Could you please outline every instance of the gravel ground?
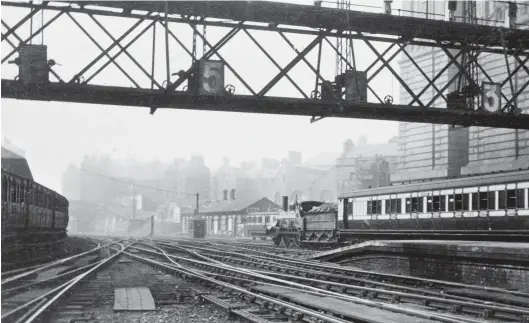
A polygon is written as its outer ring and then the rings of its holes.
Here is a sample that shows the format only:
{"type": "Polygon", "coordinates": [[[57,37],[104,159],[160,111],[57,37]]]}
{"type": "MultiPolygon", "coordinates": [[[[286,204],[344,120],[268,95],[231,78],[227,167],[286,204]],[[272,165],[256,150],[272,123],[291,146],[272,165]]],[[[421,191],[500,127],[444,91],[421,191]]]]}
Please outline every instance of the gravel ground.
{"type": "MultiPolygon", "coordinates": [[[[157,306],[155,311],[129,312],[113,312],[114,289],[125,287],[149,287],[156,303],[159,293],[165,294],[173,292],[177,286],[188,286],[192,284],[181,279],[158,272],[148,265],[136,262],[116,262],[108,268],[97,274],[99,279],[109,279],[109,283],[99,288],[98,293],[100,299],[108,299],[108,301],[97,301],[93,307],[85,308],[85,316],[91,322],[104,323],[102,322],[141,323],[147,322],[151,323],[165,322],[176,323],[221,322],[243,322],[236,318],[228,320],[227,313],[217,306],[207,303],[203,303],[196,299],[188,299],[183,303],[157,306]]],[[[198,285],[191,285],[199,290],[205,287],[198,285]]],[[[122,256],[120,260],[128,260],[126,256],[122,256]]],[[[83,292],[78,289],[78,293],[83,292]]]]}
{"type": "Polygon", "coordinates": [[[143,312],[122,312],[115,313],[110,309],[103,309],[94,311],[94,318],[92,322],[96,322],[100,323],[107,322],[134,323],[160,323],[164,322],[175,323],[191,323],[208,322],[212,323],[216,322],[223,323],[228,322],[232,323],[243,322],[236,318],[232,319],[228,319],[227,314],[219,308],[213,305],[207,304],[201,304],[197,302],[179,305],[163,306],[155,311],[143,312]]]}

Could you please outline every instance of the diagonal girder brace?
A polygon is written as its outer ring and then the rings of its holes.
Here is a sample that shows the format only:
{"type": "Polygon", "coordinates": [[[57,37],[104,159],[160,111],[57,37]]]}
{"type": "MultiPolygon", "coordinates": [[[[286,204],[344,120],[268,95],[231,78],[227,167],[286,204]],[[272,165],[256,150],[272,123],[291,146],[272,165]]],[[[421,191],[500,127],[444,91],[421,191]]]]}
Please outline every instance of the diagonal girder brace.
{"type": "Polygon", "coordinates": [[[145,17],[142,19],[140,19],[128,29],[106,49],[101,53],[82,69],[81,70],[80,72],[76,73],[68,83],[72,83],[78,81],[82,75],[98,62],[99,60],[113,49],[117,44],[117,42],[120,42],[142,23],[145,19],[145,17]]]}
{"type": "MultiPolygon", "coordinates": [[[[122,49],[124,53],[151,81],[151,83],[155,85],[159,88],[163,87],[156,81],[152,75],[148,73],[145,69],[128,51],[124,49],[120,42],[117,42],[117,46],[121,49],[122,49]]],[[[105,33],[111,40],[115,42],[116,40],[108,30],[93,16],[95,15],[89,15],[89,16],[105,33]]]]}
{"type": "MultiPolygon", "coordinates": [[[[428,76],[423,70],[415,61],[411,56],[406,50],[402,49],[402,51],[407,57],[410,61],[423,76],[427,81],[428,82],[428,86],[432,86],[437,92],[437,93],[441,93],[441,97],[446,101],[447,101],[447,99],[443,93],[428,76]]],[[[402,48],[405,46],[401,46],[399,43],[398,46],[402,48]]]]}
{"type": "MultiPolygon", "coordinates": [[[[105,52],[103,48],[82,25],[68,12],[67,14],[71,19],[81,30],[102,52],[105,52]]],[[[140,88],[139,84],[115,61],[112,61],[117,68],[137,87],[135,88],[140,88]]],[[[105,54],[108,59],[110,60],[112,59],[109,53],[107,51],[105,54]]]]}
{"type": "Polygon", "coordinates": [[[284,68],[280,68],[280,72],[266,84],[263,88],[258,94],[259,96],[263,96],[274,86],[294,67],[319,43],[323,36],[318,36],[305,47],[302,51],[298,53],[296,57],[287,64],[284,68]]]}
{"type": "Polygon", "coordinates": [[[112,62],[124,52],[126,51],[126,49],[132,45],[152,27],[156,24],[156,20],[154,20],[144,27],[144,29],[139,32],[133,39],[129,41],[129,43],[122,48],[108,61],[82,83],[87,83],[94,78],[112,62]]]}
{"type": "MultiPolygon", "coordinates": [[[[270,61],[281,71],[282,69],[281,67],[265,49],[251,34],[245,27],[243,30],[252,41],[261,51],[261,52],[265,54],[270,61]]],[[[285,76],[291,83],[304,97],[308,99],[308,97],[300,87],[294,81],[287,73],[285,76]]]]}
{"type": "MultiPolygon", "coordinates": [[[[3,26],[4,25],[8,30],[12,30],[12,32],[11,32],[16,39],[21,43],[24,41],[17,35],[17,34],[15,30],[13,30],[2,18],[1,22],[3,26]]],[[[3,39],[4,41],[4,37],[3,36],[6,34],[2,33],[2,41],[3,39]]],[[[9,40],[6,36],[5,39],[6,40],[9,42],[9,40]]],[[[12,45],[13,48],[15,48],[17,47],[12,45]]]]}
{"type": "Polygon", "coordinates": [[[424,107],[424,104],[422,102],[409,87],[406,83],[399,75],[380,54],[376,49],[371,43],[370,41],[364,38],[362,33],[358,32],[357,33],[363,40],[368,46],[375,55],[379,58],[383,65],[384,66],[388,68],[388,69],[395,77],[411,96],[418,102],[421,107],[424,107]]]}
{"type": "MultiPolygon", "coordinates": [[[[29,14],[25,16],[16,24],[11,28],[10,28],[6,26],[7,30],[8,29],[6,33],[2,35],[1,39],[2,41],[4,40],[13,33],[22,25],[28,20],[30,19],[43,8],[32,8],[32,9],[29,14]]],[[[48,2],[49,1],[44,1],[43,3],[43,7],[45,7],[48,2]]]]}
{"type": "MultiPolygon", "coordinates": [[[[441,77],[446,70],[452,65],[453,61],[449,59],[449,61],[437,74],[431,81],[431,83],[426,86],[421,90],[417,96],[417,98],[418,98],[428,90],[432,83],[433,84],[435,84],[436,80],[441,77]]],[[[440,95],[441,94],[437,93],[437,95],[433,97],[428,104],[426,104],[427,109],[440,95]]],[[[448,82],[439,92],[442,93],[450,86],[451,82],[448,82]]],[[[463,52],[461,51],[456,54],[456,55],[454,59],[456,59],[460,56],[461,56],[463,52]]],[[[415,100],[417,99],[412,99],[412,100],[409,104],[410,106],[417,101],[415,100]]]]}
{"type": "Polygon", "coordinates": [[[53,17],[47,22],[34,32],[25,40],[19,44],[19,46],[12,51],[1,60],[1,64],[8,60],[11,56],[19,51],[21,45],[25,44],[30,41],[37,35],[40,33],[48,26],[52,23],[63,14],[67,11],[66,10],[62,10],[53,17]]]}

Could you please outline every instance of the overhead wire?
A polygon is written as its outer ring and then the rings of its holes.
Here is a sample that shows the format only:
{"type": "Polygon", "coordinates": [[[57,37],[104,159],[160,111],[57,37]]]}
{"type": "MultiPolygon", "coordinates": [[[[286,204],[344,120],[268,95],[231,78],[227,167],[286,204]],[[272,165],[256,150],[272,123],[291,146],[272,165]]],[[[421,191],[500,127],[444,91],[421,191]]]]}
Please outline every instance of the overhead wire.
{"type": "Polygon", "coordinates": [[[80,170],[94,175],[95,175],[109,179],[120,183],[133,185],[137,187],[140,187],[149,189],[157,191],[165,192],[174,194],[190,196],[196,196],[196,193],[191,193],[175,191],[164,189],[154,187],[146,185],[140,184],[130,181],[128,181],[111,176],[99,173],[80,167],[75,166],[80,170]]]}

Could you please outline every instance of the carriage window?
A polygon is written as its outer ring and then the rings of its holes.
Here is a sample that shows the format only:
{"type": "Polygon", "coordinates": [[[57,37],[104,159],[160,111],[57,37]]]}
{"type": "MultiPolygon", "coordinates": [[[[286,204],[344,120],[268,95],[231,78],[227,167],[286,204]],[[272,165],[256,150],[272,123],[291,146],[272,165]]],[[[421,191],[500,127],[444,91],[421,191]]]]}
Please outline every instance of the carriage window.
{"type": "MultiPolygon", "coordinates": [[[[464,210],[463,203],[463,194],[455,194],[455,209],[456,211],[460,211],[464,210]]],[[[467,211],[468,209],[468,205],[467,206],[467,211]]],[[[465,195],[467,195],[466,193],[465,195]]],[[[466,202],[468,203],[468,201],[466,202]]]]}
{"type": "Polygon", "coordinates": [[[406,198],[405,200],[406,206],[405,211],[406,209],[406,213],[410,213],[412,208],[411,205],[411,198],[406,198]]]}
{"type": "Polygon", "coordinates": [[[373,213],[371,213],[372,211],[372,201],[367,201],[367,214],[369,215],[373,213]]]}
{"type": "Polygon", "coordinates": [[[348,202],[347,207],[347,213],[348,215],[352,215],[353,213],[353,202],[348,202]]]}
{"type": "Polygon", "coordinates": [[[479,192],[479,209],[482,210],[487,210],[488,208],[488,192],[479,192]]]}
{"type": "Polygon", "coordinates": [[[505,190],[501,190],[499,191],[498,192],[498,209],[505,209],[506,207],[506,192],[505,190]]]}
{"type": "Polygon", "coordinates": [[[391,199],[387,199],[386,201],[385,199],[385,212],[386,214],[390,214],[391,212],[391,204],[392,200],[391,199]]]}
{"type": "Polygon", "coordinates": [[[265,223],[269,223],[270,221],[270,216],[266,215],[268,216],[265,216],[265,223]]]}
{"type": "Polygon", "coordinates": [[[454,195],[448,195],[448,211],[454,211],[455,209],[455,199],[454,195]]]}
{"type": "Polygon", "coordinates": [[[392,213],[400,214],[401,212],[401,199],[392,199],[391,205],[391,209],[392,213]]]}
{"type": "Polygon", "coordinates": [[[506,194],[507,196],[507,208],[510,209],[516,208],[516,201],[517,197],[516,190],[507,190],[506,194]]]}
{"type": "Polygon", "coordinates": [[[444,204],[445,203],[441,204],[441,196],[440,196],[437,195],[432,197],[433,203],[433,209],[432,207],[433,212],[438,212],[444,209],[444,204]]]}
{"type": "Polygon", "coordinates": [[[383,201],[379,200],[377,201],[376,202],[376,214],[381,214],[382,212],[382,202],[383,201]]]}
{"type": "Polygon", "coordinates": [[[471,193],[472,206],[471,210],[474,211],[478,210],[479,200],[479,193],[471,193]]]}
{"type": "Polygon", "coordinates": [[[496,191],[489,191],[488,194],[488,209],[492,210],[496,209],[496,205],[495,201],[496,191]]]}
{"type": "Polygon", "coordinates": [[[418,208],[419,198],[415,197],[414,196],[411,200],[411,212],[418,212],[418,208]]]}
{"type": "Polygon", "coordinates": [[[524,201],[525,203],[525,198],[524,189],[517,189],[516,192],[516,198],[517,202],[516,204],[517,208],[521,208],[521,209],[525,208],[524,201]]]}

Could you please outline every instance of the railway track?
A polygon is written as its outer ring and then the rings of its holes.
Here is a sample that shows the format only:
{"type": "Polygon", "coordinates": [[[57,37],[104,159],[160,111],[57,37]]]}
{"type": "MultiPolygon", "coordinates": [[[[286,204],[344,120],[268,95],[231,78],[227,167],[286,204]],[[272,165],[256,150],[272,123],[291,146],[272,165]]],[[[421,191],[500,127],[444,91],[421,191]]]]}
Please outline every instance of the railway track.
{"type": "MultiPolygon", "coordinates": [[[[195,244],[194,249],[198,257],[202,257],[206,262],[199,263],[185,258],[179,260],[190,266],[200,268],[204,267],[215,270],[207,261],[216,261],[231,265],[222,267],[218,270],[238,275],[233,268],[251,269],[252,274],[245,273],[247,279],[257,281],[268,281],[278,279],[288,282],[313,288],[317,287],[317,291],[329,291],[336,297],[342,297],[348,295],[357,299],[373,300],[383,302],[387,304],[412,304],[428,311],[443,311],[450,315],[461,314],[463,319],[476,318],[491,318],[512,321],[523,321],[529,319],[529,295],[524,293],[477,286],[422,279],[411,277],[376,273],[352,269],[310,261],[283,259],[275,255],[264,255],[232,246],[237,252],[197,247],[195,244]],[[460,290],[465,288],[472,297],[457,295],[460,290]]],[[[163,244],[168,249],[178,249],[184,246],[174,246],[163,244]]]]}
{"type": "Polygon", "coordinates": [[[114,245],[119,245],[123,251],[125,246],[118,242],[112,242],[105,245],[101,245],[87,252],[63,259],[22,272],[2,280],[2,322],[31,322],[39,317],[55,304],[58,299],[65,295],[70,289],[96,271],[115,257],[120,251],[111,254],[108,248],[114,245]],[[99,257],[102,255],[91,256],[91,254],[102,251],[106,251],[106,257],[99,257]]]}
{"type": "MultiPolygon", "coordinates": [[[[252,322],[378,322],[414,323],[419,322],[475,323],[480,322],[529,322],[529,295],[521,292],[364,271],[322,262],[293,258],[294,249],[280,254],[254,249],[260,246],[167,239],[106,240],[99,248],[106,253],[90,263],[63,271],[44,279],[36,280],[34,276],[56,267],[37,268],[6,278],[2,285],[2,322],[31,322],[38,321],[67,322],[92,321],[105,322],[99,309],[107,309],[109,321],[125,321],[125,314],[116,314],[110,309],[114,299],[114,288],[125,286],[148,286],[158,308],[152,315],[190,303],[215,305],[229,315],[252,322]],[[475,293],[462,295],[452,291],[467,289],[475,293]]],[[[171,319],[177,322],[200,322],[193,319],[203,311],[203,305],[197,305],[184,314],[172,314],[171,319]]],[[[209,321],[220,321],[209,317],[209,321]]]]}

